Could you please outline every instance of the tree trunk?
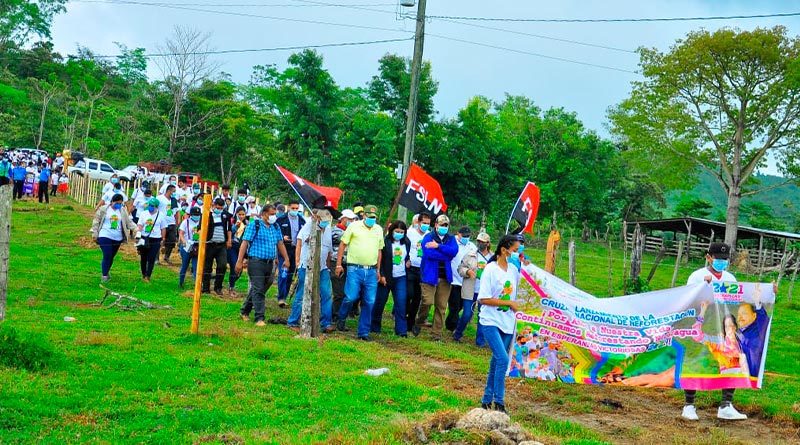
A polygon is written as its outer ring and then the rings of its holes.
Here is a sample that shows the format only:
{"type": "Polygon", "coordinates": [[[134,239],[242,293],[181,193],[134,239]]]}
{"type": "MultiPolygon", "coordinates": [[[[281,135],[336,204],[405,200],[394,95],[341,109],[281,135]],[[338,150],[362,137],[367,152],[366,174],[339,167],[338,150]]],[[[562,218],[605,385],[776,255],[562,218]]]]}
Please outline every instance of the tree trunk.
{"type": "Polygon", "coordinates": [[[82,146],[85,152],[87,148],[87,142],[91,126],[91,122],[93,117],[93,111],[95,103],[93,99],[90,103],[89,113],[87,119],[82,146]]]}
{"type": "Polygon", "coordinates": [[[40,117],[40,123],[37,140],[36,141],[35,148],[40,149],[43,137],[44,128],[46,113],[49,102],[49,98],[45,95],[43,99],[42,111],[40,117]]]}
{"type": "Polygon", "coordinates": [[[726,226],[724,242],[730,247],[732,253],[735,252],[737,245],[737,237],[741,197],[741,190],[739,184],[735,184],[730,187],[728,195],[728,200],[726,216],[726,226]]]}

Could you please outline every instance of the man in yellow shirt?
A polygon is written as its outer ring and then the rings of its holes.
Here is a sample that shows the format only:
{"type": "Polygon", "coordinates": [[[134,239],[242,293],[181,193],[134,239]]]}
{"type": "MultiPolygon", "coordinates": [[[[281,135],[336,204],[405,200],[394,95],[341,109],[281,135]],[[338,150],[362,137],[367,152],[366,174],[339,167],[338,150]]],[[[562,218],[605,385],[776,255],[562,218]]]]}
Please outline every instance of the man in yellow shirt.
{"type": "MultiPolygon", "coordinates": [[[[345,323],[347,315],[356,301],[361,298],[362,304],[358,327],[357,335],[360,340],[370,341],[369,335],[371,324],[372,307],[375,301],[378,283],[383,279],[377,266],[381,260],[381,251],[384,246],[383,230],[377,223],[377,206],[368,205],[364,207],[365,219],[352,222],[341,237],[341,243],[347,248],[347,271],[345,285],[345,298],[340,307],[338,316],[337,329],[345,332],[345,323]]],[[[336,263],[336,275],[341,276],[345,270],[342,261],[344,248],[340,247],[338,253],[336,263]]]]}

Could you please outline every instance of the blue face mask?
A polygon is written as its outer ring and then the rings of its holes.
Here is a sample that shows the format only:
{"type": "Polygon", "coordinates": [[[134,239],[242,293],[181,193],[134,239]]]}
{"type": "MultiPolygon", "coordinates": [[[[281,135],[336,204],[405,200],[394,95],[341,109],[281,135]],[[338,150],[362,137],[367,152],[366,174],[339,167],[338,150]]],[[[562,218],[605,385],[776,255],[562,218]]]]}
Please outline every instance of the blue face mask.
{"type": "Polygon", "coordinates": [[[424,223],[420,225],[420,230],[423,232],[428,232],[430,228],[430,225],[424,223]]]}
{"type": "Polygon", "coordinates": [[[114,210],[120,210],[122,208],[122,204],[120,203],[115,203],[111,205],[114,210]]]}
{"type": "Polygon", "coordinates": [[[155,212],[156,208],[155,206],[148,206],[148,211],[151,213],[155,212]]]}
{"type": "Polygon", "coordinates": [[[376,223],[376,218],[374,217],[368,217],[364,220],[364,224],[369,228],[373,227],[376,223]]]}
{"type": "Polygon", "coordinates": [[[403,239],[404,235],[404,233],[402,233],[394,232],[393,235],[394,240],[399,241],[403,239]]]}
{"type": "Polygon", "coordinates": [[[438,227],[437,230],[437,234],[438,232],[439,236],[444,236],[448,234],[449,232],[449,227],[438,227]]]}
{"type": "Polygon", "coordinates": [[[469,237],[462,237],[460,241],[461,244],[466,246],[469,243],[470,239],[469,237]]]}
{"type": "Polygon", "coordinates": [[[201,217],[198,215],[192,215],[194,216],[190,216],[191,221],[195,222],[195,223],[199,222],[201,217]]]}
{"type": "Polygon", "coordinates": [[[512,252],[510,257],[508,259],[509,264],[513,264],[518,270],[521,269],[521,263],[519,257],[519,252],[512,252]]]}
{"type": "Polygon", "coordinates": [[[117,184],[119,181],[119,179],[117,178],[111,178],[110,181],[112,184],[117,184]]]}
{"type": "Polygon", "coordinates": [[[725,259],[713,259],[712,264],[712,268],[717,271],[721,272],[726,270],[729,264],[729,260],[725,259]]]}
{"type": "Polygon", "coordinates": [[[330,225],[330,221],[322,221],[319,223],[319,227],[324,230],[326,228],[330,225]]]}
{"type": "Polygon", "coordinates": [[[289,212],[289,216],[293,217],[297,217],[299,213],[298,211],[294,210],[290,210],[289,212]]]}
{"type": "Polygon", "coordinates": [[[524,245],[520,244],[518,249],[518,253],[521,254],[525,253],[524,252],[524,247],[525,249],[524,245]]]}
{"type": "Polygon", "coordinates": [[[195,188],[194,190],[193,188],[193,194],[197,195],[200,194],[200,190],[199,188],[195,188]]]}
{"type": "Polygon", "coordinates": [[[215,208],[214,207],[213,212],[216,215],[220,215],[222,213],[222,209],[219,209],[215,208]]]}
{"type": "Polygon", "coordinates": [[[170,184],[173,186],[177,186],[177,181],[170,181],[170,184]]]}
{"type": "Polygon", "coordinates": [[[280,218],[286,215],[285,212],[277,212],[275,216],[277,217],[275,218],[280,218]]]}

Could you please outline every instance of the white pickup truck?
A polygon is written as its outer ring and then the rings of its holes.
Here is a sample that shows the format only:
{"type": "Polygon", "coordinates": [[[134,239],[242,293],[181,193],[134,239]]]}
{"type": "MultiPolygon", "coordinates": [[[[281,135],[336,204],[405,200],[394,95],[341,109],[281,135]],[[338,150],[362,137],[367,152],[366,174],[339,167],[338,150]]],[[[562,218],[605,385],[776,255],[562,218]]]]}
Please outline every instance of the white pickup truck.
{"type": "Polygon", "coordinates": [[[115,172],[121,180],[119,181],[130,181],[132,176],[129,172],[115,170],[111,165],[104,161],[95,159],[84,158],[68,168],[68,173],[76,172],[87,176],[92,179],[103,180],[108,181],[115,172]]]}

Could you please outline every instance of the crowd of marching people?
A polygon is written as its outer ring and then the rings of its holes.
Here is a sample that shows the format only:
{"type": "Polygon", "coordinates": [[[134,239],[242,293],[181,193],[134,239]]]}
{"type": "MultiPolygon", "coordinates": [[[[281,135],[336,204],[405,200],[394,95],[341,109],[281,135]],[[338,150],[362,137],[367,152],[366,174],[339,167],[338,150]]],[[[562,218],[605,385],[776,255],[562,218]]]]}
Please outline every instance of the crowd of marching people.
{"type": "Polygon", "coordinates": [[[0,185],[10,184],[13,188],[12,196],[14,200],[22,199],[26,197],[37,198],[39,203],[49,203],[49,197],[58,193],[64,193],[68,180],[65,168],[64,159],[59,152],[52,158],[40,152],[30,151],[26,152],[20,151],[12,151],[0,154],[0,185]]]}

